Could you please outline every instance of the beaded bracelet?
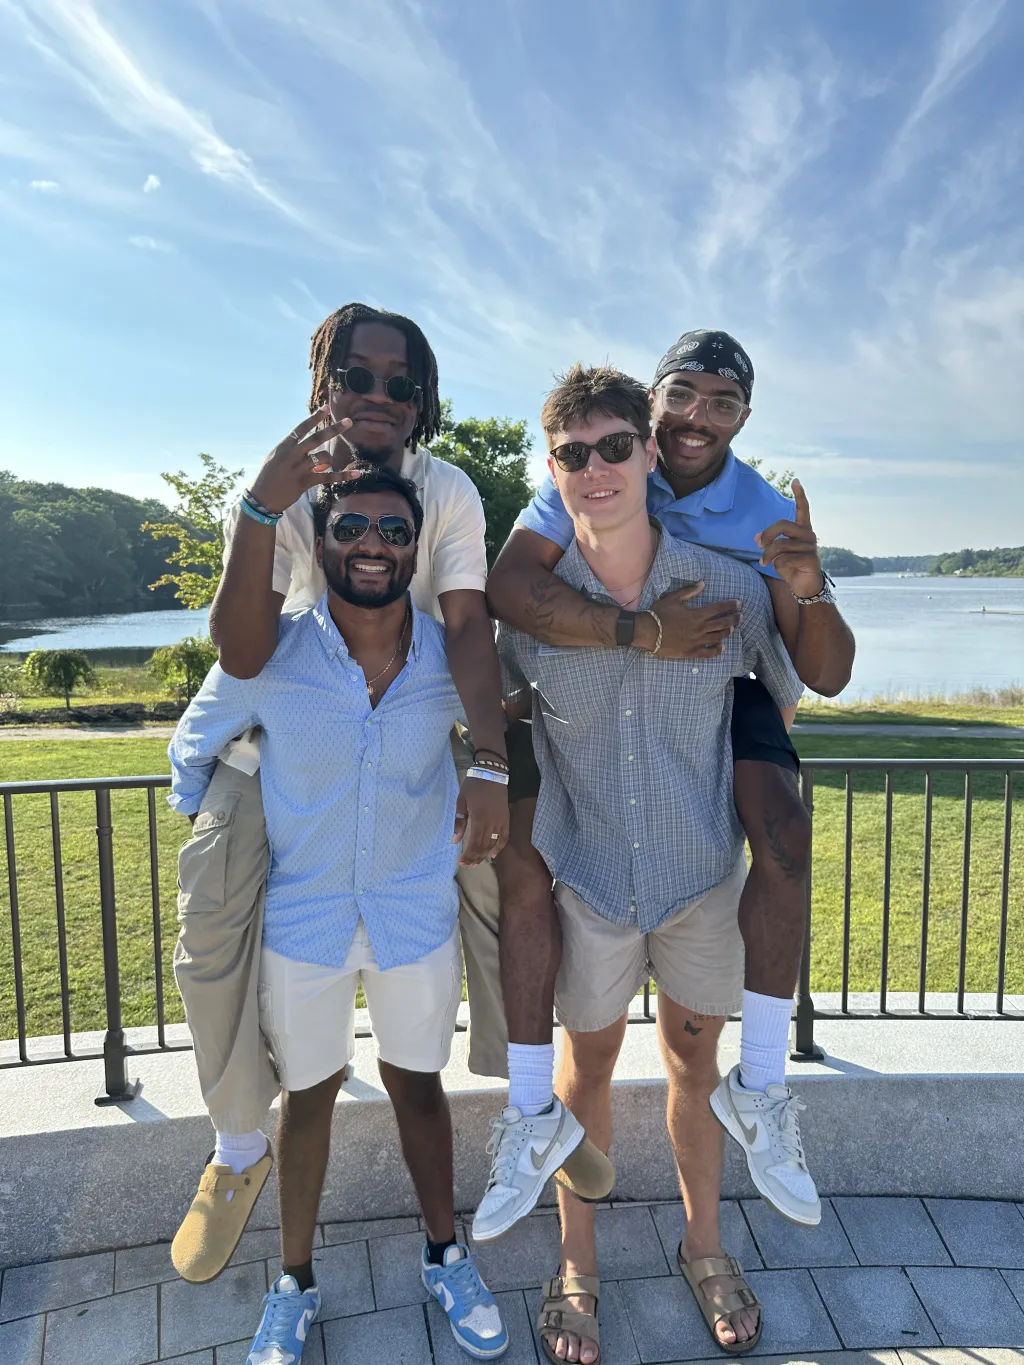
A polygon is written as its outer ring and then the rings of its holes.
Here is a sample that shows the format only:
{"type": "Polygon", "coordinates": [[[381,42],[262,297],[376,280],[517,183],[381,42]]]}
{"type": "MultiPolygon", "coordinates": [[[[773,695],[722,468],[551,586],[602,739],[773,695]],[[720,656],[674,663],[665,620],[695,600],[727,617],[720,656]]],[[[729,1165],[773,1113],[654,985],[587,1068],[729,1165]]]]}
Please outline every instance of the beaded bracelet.
{"type": "Polygon", "coordinates": [[[244,489],[242,495],[243,499],[249,503],[253,508],[267,516],[280,517],[283,513],[277,512],[265,505],[262,501],[258,499],[250,489],[244,489]]]}
{"type": "Polygon", "coordinates": [[[243,513],[251,519],[263,525],[270,526],[275,526],[280,519],[281,514],[271,515],[267,515],[259,511],[254,507],[243,497],[241,501],[241,509],[243,513]]]}

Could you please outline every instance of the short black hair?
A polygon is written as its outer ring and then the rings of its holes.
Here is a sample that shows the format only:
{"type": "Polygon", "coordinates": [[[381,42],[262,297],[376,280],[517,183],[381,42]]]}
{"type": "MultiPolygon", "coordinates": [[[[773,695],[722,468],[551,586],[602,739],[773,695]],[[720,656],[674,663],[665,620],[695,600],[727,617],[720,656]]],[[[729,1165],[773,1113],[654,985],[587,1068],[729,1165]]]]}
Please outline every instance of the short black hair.
{"type": "Polygon", "coordinates": [[[411,377],[421,390],[418,418],[408,442],[414,452],[420,439],[428,443],[440,433],[442,418],[436,358],[424,334],[417,324],[405,316],[359,303],[350,303],[337,310],[322,322],[312,336],[309,366],[313,372],[309,408],[312,413],[327,400],[332,367],[344,365],[348,358],[355,326],[362,322],[375,322],[397,329],[405,335],[407,346],[407,361],[411,377]]]}
{"type": "Polygon", "coordinates": [[[415,537],[418,541],[423,522],[423,509],[414,483],[389,467],[374,465],[367,462],[355,462],[346,467],[342,479],[337,482],[319,487],[314,503],[313,517],[316,536],[323,538],[326,531],[327,519],[335,502],[351,495],[384,492],[395,492],[405,498],[411,508],[415,537]]]}

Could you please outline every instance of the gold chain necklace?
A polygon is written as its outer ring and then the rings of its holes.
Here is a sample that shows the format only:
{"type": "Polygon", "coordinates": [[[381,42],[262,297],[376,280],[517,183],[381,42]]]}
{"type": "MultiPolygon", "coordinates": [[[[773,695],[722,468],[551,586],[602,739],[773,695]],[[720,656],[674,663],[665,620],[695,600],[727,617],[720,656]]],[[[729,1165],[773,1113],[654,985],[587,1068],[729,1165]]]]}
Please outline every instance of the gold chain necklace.
{"type": "Polygon", "coordinates": [[[400,653],[406,630],[411,620],[411,611],[407,604],[406,614],[396,650],[389,661],[381,671],[366,683],[368,694],[372,699],[375,694],[374,686],[388,671],[392,666],[400,653]]]}

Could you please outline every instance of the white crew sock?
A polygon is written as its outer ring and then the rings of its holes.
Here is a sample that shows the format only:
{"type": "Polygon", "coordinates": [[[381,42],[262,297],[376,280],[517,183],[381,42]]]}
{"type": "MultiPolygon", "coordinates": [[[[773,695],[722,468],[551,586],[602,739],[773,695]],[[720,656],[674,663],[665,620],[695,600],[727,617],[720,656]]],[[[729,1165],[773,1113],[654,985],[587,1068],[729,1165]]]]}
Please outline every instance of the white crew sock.
{"type": "MultiPolygon", "coordinates": [[[[258,1129],[242,1135],[226,1135],[217,1130],[215,1151],[211,1160],[212,1164],[216,1164],[229,1166],[233,1174],[240,1175],[249,1167],[261,1160],[268,1150],[269,1140],[262,1131],[258,1129]]],[[[229,1191],[227,1195],[228,1203],[233,1197],[233,1191],[229,1191]]]]}
{"type": "Polygon", "coordinates": [[[741,1023],[741,1060],[740,1079],[744,1088],[764,1092],[769,1084],[785,1084],[785,1066],[793,1002],[791,998],[778,998],[744,990],[741,1023]]]}
{"type": "Polygon", "coordinates": [[[535,1116],[549,1108],[553,1100],[554,1044],[540,1045],[523,1045],[509,1042],[507,1051],[509,1076],[509,1104],[516,1107],[526,1116],[535,1116]]]}

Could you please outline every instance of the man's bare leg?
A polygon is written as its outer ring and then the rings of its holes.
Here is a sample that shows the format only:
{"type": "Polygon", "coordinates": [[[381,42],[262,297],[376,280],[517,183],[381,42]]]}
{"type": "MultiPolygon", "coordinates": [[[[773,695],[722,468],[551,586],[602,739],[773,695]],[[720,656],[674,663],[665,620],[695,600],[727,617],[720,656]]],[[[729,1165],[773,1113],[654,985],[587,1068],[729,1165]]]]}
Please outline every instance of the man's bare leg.
{"type": "MultiPolygon", "coordinates": [[[[708,1256],[724,1256],[719,1227],[719,1206],[723,1159],[724,1135],[709,1106],[709,1100],[720,1079],[717,1062],[717,1042],[725,1021],[722,1017],[698,1015],[672,1001],[663,991],[658,994],[658,1037],[668,1077],[667,1126],[675,1155],[686,1215],[683,1255],[687,1261],[708,1256]]],[[[758,1326],[758,1309],[743,1309],[717,1325],[718,1340],[725,1346],[750,1339],[758,1326]]],[[[708,1294],[733,1292],[740,1284],[733,1276],[714,1278],[706,1286],[708,1294]]]]}
{"type": "Polygon", "coordinates": [[[452,1128],[450,1112],[439,1074],[413,1072],[379,1061],[380,1075],[394,1107],[405,1161],[413,1181],[430,1241],[439,1244],[454,1241],[452,1128]]]}
{"type": "Polygon", "coordinates": [[[284,1273],[294,1276],[301,1292],[313,1284],[312,1251],[320,1199],[330,1150],[331,1128],[335,1102],[345,1074],[344,1069],[319,1084],[303,1091],[283,1091],[277,1142],[282,1264],[284,1273]]]}
{"type": "Polygon", "coordinates": [[[555,983],[561,959],[561,931],[552,891],[552,878],[546,864],[531,842],[536,799],[524,797],[510,807],[510,831],[507,845],[495,861],[501,907],[499,938],[501,979],[509,1041],[521,1045],[547,1045],[552,1043],[555,983]]]}
{"type": "MultiPolygon", "coordinates": [[[[604,1153],[608,1152],[612,1138],[611,1079],[625,1033],[628,1017],[624,1015],[611,1026],[596,1032],[567,1032],[557,1083],[558,1093],[586,1128],[590,1141],[604,1153]]],[[[560,1271],[564,1275],[597,1275],[593,1205],[577,1200],[561,1186],[558,1193],[562,1232],[562,1254],[560,1271]]],[[[589,1365],[598,1358],[599,1350],[596,1342],[565,1332],[547,1338],[559,1359],[589,1365]]],[[[589,1295],[571,1297],[574,1308],[585,1313],[594,1313],[594,1303],[589,1295]]]]}

